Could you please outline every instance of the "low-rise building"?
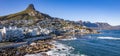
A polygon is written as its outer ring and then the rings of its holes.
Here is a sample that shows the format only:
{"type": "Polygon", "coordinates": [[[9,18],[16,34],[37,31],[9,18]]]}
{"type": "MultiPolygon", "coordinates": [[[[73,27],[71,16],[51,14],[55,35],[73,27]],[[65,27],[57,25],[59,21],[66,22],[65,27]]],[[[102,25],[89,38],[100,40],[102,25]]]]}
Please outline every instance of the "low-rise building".
{"type": "Polygon", "coordinates": [[[23,39],[25,37],[31,37],[39,35],[48,35],[51,31],[46,28],[34,27],[36,28],[23,28],[11,27],[5,28],[7,27],[2,27],[4,28],[0,29],[0,42],[4,40],[7,41],[11,40],[12,38],[12,40],[17,39],[23,39]]]}
{"type": "Polygon", "coordinates": [[[4,28],[0,29],[0,37],[1,41],[6,40],[4,41],[12,39],[19,39],[17,38],[21,39],[24,38],[23,30],[15,27],[11,28],[13,27],[5,28],[7,27],[2,27],[4,28]]]}
{"type": "Polygon", "coordinates": [[[2,40],[2,33],[0,31],[0,43],[2,40]]]}

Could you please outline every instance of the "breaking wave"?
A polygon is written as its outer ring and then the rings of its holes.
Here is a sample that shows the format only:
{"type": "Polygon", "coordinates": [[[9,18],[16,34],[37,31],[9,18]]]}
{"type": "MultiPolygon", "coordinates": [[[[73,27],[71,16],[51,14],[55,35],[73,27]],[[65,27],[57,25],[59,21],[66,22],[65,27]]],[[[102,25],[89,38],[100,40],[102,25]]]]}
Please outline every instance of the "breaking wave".
{"type": "MultiPolygon", "coordinates": [[[[71,52],[75,49],[73,47],[65,45],[66,44],[62,44],[56,41],[55,41],[51,43],[57,47],[55,49],[54,47],[51,51],[45,52],[45,53],[50,56],[86,56],[88,55],[81,54],[77,53],[79,54],[74,54],[71,52]]],[[[28,54],[24,56],[42,56],[41,53],[36,53],[38,54],[28,54]]]]}
{"type": "Polygon", "coordinates": [[[120,40],[120,38],[112,37],[96,37],[100,39],[105,39],[116,40],[120,40]]]}

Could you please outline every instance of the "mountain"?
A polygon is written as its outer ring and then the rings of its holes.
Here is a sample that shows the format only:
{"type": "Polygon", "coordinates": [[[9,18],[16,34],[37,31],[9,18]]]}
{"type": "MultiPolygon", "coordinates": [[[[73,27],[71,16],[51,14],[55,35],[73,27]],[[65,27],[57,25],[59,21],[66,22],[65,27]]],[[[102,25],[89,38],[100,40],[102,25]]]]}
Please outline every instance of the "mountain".
{"type": "Polygon", "coordinates": [[[0,19],[0,27],[6,26],[5,27],[11,26],[24,27],[31,27],[40,26],[44,28],[47,27],[55,27],[53,28],[57,27],[60,28],[61,26],[62,25],[64,25],[62,24],[66,22],[62,19],[52,17],[46,14],[40,12],[35,9],[33,4],[30,4],[26,9],[20,12],[8,15],[4,16],[1,16],[0,19]],[[60,25],[59,27],[55,25],[60,25]]]}
{"type": "Polygon", "coordinates": [[[37,11],[35,10],[37,9],[35,9],[33,4],[30,4],[25,10],[17,13],[4,16],[0,17],[0,20],[14,20],[12,19],[16,20],[20,20],[24,19],[28,20],[29,19],[34,19],[32,18],[37,19],[42,19],[48,17],[50,18],[50,16],[46,14],[41,13],[37,11]]]}
{"type": "Polygon", "coordinates": [[[46,28],[51,29],[52,28],[53,30],[57,30],[64,31],[62,30],[67,28],[67,30],[72,28],[79,30],[81,29],[85,29],[86,31],[92,33],[90,32],[94,32],[94,30],[90,29],[89,28],[78,25],[73,21],[65,20],[60,18],[52,17],[46,14],[40,12],[35,9],[33,4],[30,4],[26,9],[20,12],[4,16],[1,16],[0,19],[0,28],[5,27],[3,26],[7,27],[12,26],[16,26],[20,28],[27,28],[25,27],[30,28],[34,28],[40,26],[42,28],[46,28]]]}
{"type": "Polygon", "coordinates": [[[64,20],[64,19],[52,17],[44,13],[42,13],[38,11],[35,9],[33,4],[30,4],[26,9],[20,12],[4,16],[0,16],[0,27],[4,26],[8,27],[6,26],[10,26],[25,27],[31,27],[39,25],[45,28],[45,27],[49,27],[60,28],[64,26],[69,26],[67,25],[71,26],[69,25],[80,26],[84,26],[94,29],[120,29],[120,26],[112,26],[107,23],[102,23],[96,22],[98,23],[92,23],[88,21],[89,22],[81,21],[77,22],[64,20]]]}
{"type": "Polygon", "coordinates": [[[101,30],[120,30],[120,26],[113,26],[107,23],[102,22],[98,22],[94,23],[87,21],[80,21],[76,22],[77,24],[88,27],[88,28],[101,30]]]}

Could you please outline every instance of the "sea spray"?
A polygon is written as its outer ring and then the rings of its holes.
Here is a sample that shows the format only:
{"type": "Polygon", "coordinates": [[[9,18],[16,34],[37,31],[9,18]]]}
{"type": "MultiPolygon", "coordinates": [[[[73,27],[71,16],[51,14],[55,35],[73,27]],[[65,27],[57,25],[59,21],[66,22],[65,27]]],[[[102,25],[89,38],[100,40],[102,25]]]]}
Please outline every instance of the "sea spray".
{"type": "Polygon", "coordinates": [[[116,40],[120,40],[120,38],[112,37],[96,37],[99,39],[105,39],[116,40]]]}
{"type": "Polygon", "coordinates": [[[87,56],[83,54],[73,54],[72,51],[74,51],[74,48],[70,46],[68,46],[64,44],[60,43],[56,41],[51,41],[53,42],[49,42],[55,46],[56,47],[51,49],[51,50],[47,52],[43,52],[34,54],[28,54],[24,56],[42,56],[42,54],[40,53],[45,53],[50,56],[87,56]]]}
{"type": "Polygon", "coordinates": [[[88,55],[80,54],[81,53],[76,54],[72,53],[74,50],[74,48],[70,46],[68,46],[64,44],[60,43],[56,41],[52,41],[54,42],[50,42],[57,47],[55,48],[50,51],[46,52],[48,55],[53,56],[86,56],[88,55]]]}

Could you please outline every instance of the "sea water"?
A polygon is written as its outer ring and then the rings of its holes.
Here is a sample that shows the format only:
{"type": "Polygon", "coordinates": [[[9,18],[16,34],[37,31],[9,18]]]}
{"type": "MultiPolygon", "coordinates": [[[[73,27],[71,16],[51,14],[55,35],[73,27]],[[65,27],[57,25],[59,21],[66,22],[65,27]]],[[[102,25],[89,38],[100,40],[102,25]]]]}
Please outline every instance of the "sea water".
{"type": "MultiPolygon", "coordinates": [[[[53,49],[50,51],[46,52],[48,55],[53,56],[120,56],[120,30],[102,30],[100,34],[90,34],[82,36],[78,35],[79,36],[75,36],[79,38],[68,40],[62,40],[50,42],[53,44],[58,48],[53,49]]],[[[24,55],[27,56],[42,56],[41,53],[36,53],[38,54],[24,55]]]]}
{"type": "MultiPolygon", "coordinates": [[[[70,46],[74,48],[74,51],[70,52],[72,54],[76,54],[80,56],[120,56],[120,30],[102,30],[100,34],[91,34],[83,36],[81,36],[75,40],[71,40],[61,41],[63,40],[59,41],[59,42],[68,46],[70,46]]],[[[71,54],[70,56],[72,56],[71,54]]]]}

